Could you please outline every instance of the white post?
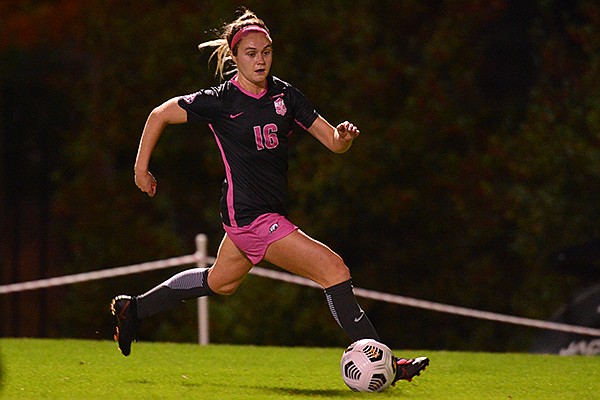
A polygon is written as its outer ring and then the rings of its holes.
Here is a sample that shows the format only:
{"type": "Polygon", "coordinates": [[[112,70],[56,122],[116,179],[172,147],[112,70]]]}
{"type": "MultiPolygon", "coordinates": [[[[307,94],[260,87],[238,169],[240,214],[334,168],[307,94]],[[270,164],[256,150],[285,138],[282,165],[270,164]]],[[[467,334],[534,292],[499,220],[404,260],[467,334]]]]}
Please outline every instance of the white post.
{"type": "MultiPolygon", "coordinates": [[[[200,345],[209,345],[209,321],[208,298],[207,296],[197,298],[198,306],[197,310],[198,318],[198,341],[200,345]]],[[[206,268],[207,264],[207,236],[204,234],[198,234],[196,237],[196,255],[198,259],[197,264],[198,268],[206,268]]]]}

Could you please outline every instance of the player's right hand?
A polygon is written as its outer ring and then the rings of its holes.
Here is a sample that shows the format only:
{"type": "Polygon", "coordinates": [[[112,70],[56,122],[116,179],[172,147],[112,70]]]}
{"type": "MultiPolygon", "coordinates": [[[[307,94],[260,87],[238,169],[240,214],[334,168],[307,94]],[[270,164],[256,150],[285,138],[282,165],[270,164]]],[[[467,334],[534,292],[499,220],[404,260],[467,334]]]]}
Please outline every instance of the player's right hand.
{"type": "Polygon", "coordinates": [[[138,188],[143,192],[147,193],[149,197],[153,197],[156,193],[157,186],[157,182],[153,175],[148,171],[146,171],[141,173],[135,172],[134,177],[135,183],[138,188]]]}

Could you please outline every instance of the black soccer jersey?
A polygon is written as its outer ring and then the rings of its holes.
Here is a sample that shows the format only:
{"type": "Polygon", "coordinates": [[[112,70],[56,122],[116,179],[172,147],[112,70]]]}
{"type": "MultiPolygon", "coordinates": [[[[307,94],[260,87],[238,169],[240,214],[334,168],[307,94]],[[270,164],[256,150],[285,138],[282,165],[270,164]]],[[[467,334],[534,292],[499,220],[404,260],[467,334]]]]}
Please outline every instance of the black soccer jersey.
{"type": "Polygon", "coordinates": [[[267,89],[258,95],[247,92],[233,79],[213,88],[201,90],[195,93],[180,98],[177,103],[187,111],[188,122],[204,122],[208,124],[213,133],[221,154],[225,169],[225,179],[222,186],[221,213],[223,223],[229,226],[241,227],[249,224],[259,216],[266,213],[278,213],[286,216],[288,157],[288,137],[296,123],[307,130],[317,118],[317,113],[302,93],[291,85],[275,77],[268,77],[267,89]]]}

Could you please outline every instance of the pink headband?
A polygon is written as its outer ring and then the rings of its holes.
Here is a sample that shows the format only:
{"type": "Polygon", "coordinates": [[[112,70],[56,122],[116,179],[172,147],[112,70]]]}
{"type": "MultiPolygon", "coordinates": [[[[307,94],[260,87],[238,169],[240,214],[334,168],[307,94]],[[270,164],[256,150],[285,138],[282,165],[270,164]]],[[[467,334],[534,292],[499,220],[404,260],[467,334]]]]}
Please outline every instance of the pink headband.
{"type": "Polygon", "coordinates": [[[268,31],[262,27],[257,25],[248,25],[239,30],[233,37],[230,45],[230,49],[233,50],[240,40],[250,32],[259,32],[265,34],[270,41],[272,41],[268,31]]]}

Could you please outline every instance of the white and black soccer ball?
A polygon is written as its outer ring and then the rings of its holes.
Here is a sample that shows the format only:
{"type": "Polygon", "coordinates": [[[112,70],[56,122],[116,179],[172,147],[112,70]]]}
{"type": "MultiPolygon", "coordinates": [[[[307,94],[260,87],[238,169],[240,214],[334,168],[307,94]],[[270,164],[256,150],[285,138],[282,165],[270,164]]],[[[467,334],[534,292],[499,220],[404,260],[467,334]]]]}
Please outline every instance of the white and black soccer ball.
{"type": "Polygon", "coordinates": [[[373,339],[361,339],[351,344],[345,351],[342,356],[341,363],[341,374],[344,381],[348,387],[354,391],[361,392],[380,392],[388,388],[394,380],[396,372],[396,366],[394,362],[392,351],[385,345],[373,339]]]}

